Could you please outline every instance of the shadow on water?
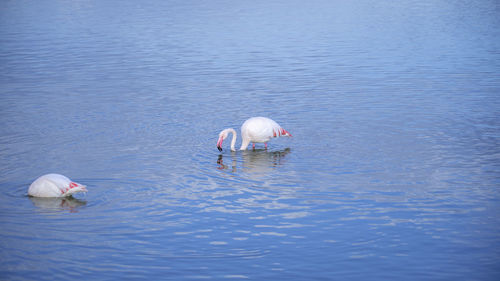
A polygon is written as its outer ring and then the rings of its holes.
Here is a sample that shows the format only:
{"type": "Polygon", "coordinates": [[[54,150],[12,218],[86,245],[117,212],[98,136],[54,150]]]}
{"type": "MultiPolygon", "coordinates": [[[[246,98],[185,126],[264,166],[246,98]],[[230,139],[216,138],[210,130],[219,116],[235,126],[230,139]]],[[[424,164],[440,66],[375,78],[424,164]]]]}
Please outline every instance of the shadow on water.
{"type": "Polygon", "coordinates": [[[217,162],[219,170],[229,170],[232,172],[237,172],[238,170],[253,173],[261,173],[270,170],[283,164],[284,157],[292,152],[290,148],[286,148],[279,151],[274,151],[270,152],[264,149],[258,150],[253,150],[243,151],[241,154],[241,158],[236,157],[238,156],[237,152],[231,152],[231,157],[224,162],[224,156],[221,154],[219,154],[217,162]],[[242,163],[238,164],[238,159],[241,159],[242,163]]]}
{"type": "Polygon", "coordinates": [[[71,196],[67,197],[59,198],[44,198],[28,196],[28,198],[32,201],[33,205],[43,210],[48,211],[61,211],[78,212],[79,208],[86,205],[87,201],[75,198],[71,196]]]}

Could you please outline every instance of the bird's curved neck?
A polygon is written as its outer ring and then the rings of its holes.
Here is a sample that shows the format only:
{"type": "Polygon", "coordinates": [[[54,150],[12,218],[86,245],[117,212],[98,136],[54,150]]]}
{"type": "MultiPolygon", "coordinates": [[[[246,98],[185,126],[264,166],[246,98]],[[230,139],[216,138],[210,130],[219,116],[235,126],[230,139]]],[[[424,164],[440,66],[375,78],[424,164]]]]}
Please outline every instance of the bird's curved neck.
{"type": "Polygon", "coordinates": [[[237,131],[231,128],[227,130],[231,133],[232,133],[232,137],[231,144],[230,149],[231,147],[231,151],[236,151],[235,147],[237,136],[237,131]]]}

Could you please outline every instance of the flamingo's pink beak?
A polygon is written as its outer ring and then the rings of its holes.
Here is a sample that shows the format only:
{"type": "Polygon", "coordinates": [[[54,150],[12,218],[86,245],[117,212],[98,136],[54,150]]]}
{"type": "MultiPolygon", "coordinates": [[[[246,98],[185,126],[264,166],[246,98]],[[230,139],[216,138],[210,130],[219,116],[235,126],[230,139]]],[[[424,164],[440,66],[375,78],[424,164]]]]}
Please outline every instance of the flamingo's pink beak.
{"type": "Polygon", "coordinates": [[[217,143],[217,147],[220,152],[222,151],[222,146],[221,148],[224,139],[221,137],[220,137],[217,143]]]}

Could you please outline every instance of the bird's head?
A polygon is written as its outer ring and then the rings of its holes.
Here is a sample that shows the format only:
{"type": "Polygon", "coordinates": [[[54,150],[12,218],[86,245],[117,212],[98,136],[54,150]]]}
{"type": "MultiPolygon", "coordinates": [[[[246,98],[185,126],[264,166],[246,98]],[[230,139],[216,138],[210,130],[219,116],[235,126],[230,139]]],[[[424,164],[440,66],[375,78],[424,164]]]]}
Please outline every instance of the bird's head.
{"type": "Polygon", "coordinates": [[[219,134],[218,142],[217,143],[217,147],[219,151],[222,151],[222,145],[223,141],[227,138],[228,134],[228,130],[226,129],[222,131],[219,134]]]}

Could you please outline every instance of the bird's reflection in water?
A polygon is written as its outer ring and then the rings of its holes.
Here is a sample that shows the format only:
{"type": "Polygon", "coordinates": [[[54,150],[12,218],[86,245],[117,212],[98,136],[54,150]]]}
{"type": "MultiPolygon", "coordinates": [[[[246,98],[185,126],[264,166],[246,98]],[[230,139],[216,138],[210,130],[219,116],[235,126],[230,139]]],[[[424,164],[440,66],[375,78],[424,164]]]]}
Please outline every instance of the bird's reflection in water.
{"type": "MultiPolygon", "coordinates": [[[[266,149],[258,150],[250,150],[242,151],[241,154],[242,163],[240,169],[246,172],[255,173],[263,173],[283,164],[284,157],[291,152],[291,148],[287,148],[279,151],[268,152],[266,149]]],[[[224,162],[222,153],[218,157],[217,163],[218,165],[218,169],[223,170],[230,170],[233,172],[237,172],[237,163],[238,165],[237,156],[238,154],[235,152],[231,152],[231,159],[225,163],[224,162]]]]}
{"type": "Polygon", "coordinates": [[[86,201],[75,198],[72,196],[67,197],[51,198],[45,198],[28,196],[32,202],[34,206],[44,210],[54,211],[58,211],[62,210],[72,212],[78,212],[78,208],[83,206],[87,204],[86,201]]]}
{"type": "MultiPolygon", "coordinates": [[[[219,171],[220,170],[227,170],[231,169],[232,172],[236,172],[236,167],[237,167],[236,163],[236,159],[232,157],[231,166],[224,164],[223,160],[223,156],[224,155],[220,154],[217,161],[219,171]]],[[[231,153],[234,154],[234,152],[231,153]]]]}

